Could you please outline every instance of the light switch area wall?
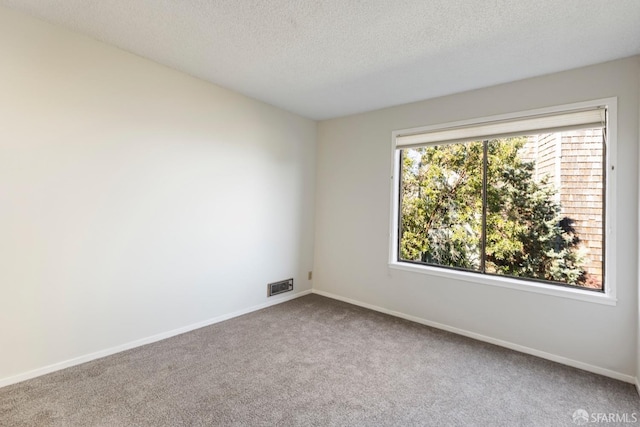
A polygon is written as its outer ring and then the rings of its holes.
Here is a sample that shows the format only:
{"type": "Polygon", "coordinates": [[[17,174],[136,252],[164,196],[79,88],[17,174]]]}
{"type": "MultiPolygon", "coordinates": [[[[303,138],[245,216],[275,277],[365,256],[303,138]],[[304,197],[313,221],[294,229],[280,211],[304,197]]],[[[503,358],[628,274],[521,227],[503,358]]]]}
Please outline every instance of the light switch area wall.
{"type": "Polygon", "coordinates": [[[0,381],[48,366],[267,303],[267,283],[294,277],[296,293],[311,289],[306,272],[312,270],[316,123],[109,46],[0,7],[0,230],[0,381]]]}

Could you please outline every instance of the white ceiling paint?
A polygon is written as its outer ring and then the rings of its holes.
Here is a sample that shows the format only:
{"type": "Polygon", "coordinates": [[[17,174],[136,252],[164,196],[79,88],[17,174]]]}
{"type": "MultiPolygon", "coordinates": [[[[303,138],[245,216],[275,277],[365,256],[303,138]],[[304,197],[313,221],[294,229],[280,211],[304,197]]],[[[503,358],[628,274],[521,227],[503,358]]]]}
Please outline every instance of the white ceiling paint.
{"type": "Polygon", "coordinates": [[[640,0],[264,0],[0,0],[1,4],[75,30],[152,60],[312,119],[326,119],[454,93],[611,60],[640,53],[640,0]]]}

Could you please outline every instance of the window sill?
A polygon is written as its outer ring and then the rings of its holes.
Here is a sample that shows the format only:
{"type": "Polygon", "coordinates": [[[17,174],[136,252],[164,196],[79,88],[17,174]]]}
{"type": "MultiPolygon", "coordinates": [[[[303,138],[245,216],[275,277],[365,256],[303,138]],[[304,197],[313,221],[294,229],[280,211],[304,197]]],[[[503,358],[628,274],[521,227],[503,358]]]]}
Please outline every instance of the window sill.
{"type": "Polygon", "coordinates": [[[400,262],[390,262],[388,268],[407,271],[433,276],[443,277],[468,282],[501,287],[520,291],[536,293],[600,304],[615,306],[617,302],[616,298],[609,294],[545,284],[541,283],[525,281],[507,277],[499,277],[467,272],[400,262]]]}

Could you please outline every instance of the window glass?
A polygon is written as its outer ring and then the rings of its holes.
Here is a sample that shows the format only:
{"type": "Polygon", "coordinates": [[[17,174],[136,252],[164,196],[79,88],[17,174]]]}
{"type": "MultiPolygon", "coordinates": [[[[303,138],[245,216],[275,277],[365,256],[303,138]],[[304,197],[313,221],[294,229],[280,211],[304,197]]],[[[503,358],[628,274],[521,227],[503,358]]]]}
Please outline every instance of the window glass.
{"type": "Polygon", "coordinates": [[[495,139],[406,148],[401,150],[400,202],[398,244],[398,259],[402,261],[468,270],[491,275],[500,275],[600,290],[604,290],[604,228],[605,150],[603,127],[495,139]]]}

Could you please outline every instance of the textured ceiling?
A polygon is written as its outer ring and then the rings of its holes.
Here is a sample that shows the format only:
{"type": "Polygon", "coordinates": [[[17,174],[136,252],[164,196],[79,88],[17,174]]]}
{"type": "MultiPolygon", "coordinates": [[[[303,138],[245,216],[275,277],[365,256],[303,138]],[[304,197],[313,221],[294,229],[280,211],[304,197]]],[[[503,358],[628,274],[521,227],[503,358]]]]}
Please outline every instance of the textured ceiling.
{"type": "Polygon", "coordinates": [[[606,61],[640,53],[640,0],[210,0],[0,0],[1,4],[70,28],[139,55],[312,119],[325,119],[458,92],[606,61]]]}

